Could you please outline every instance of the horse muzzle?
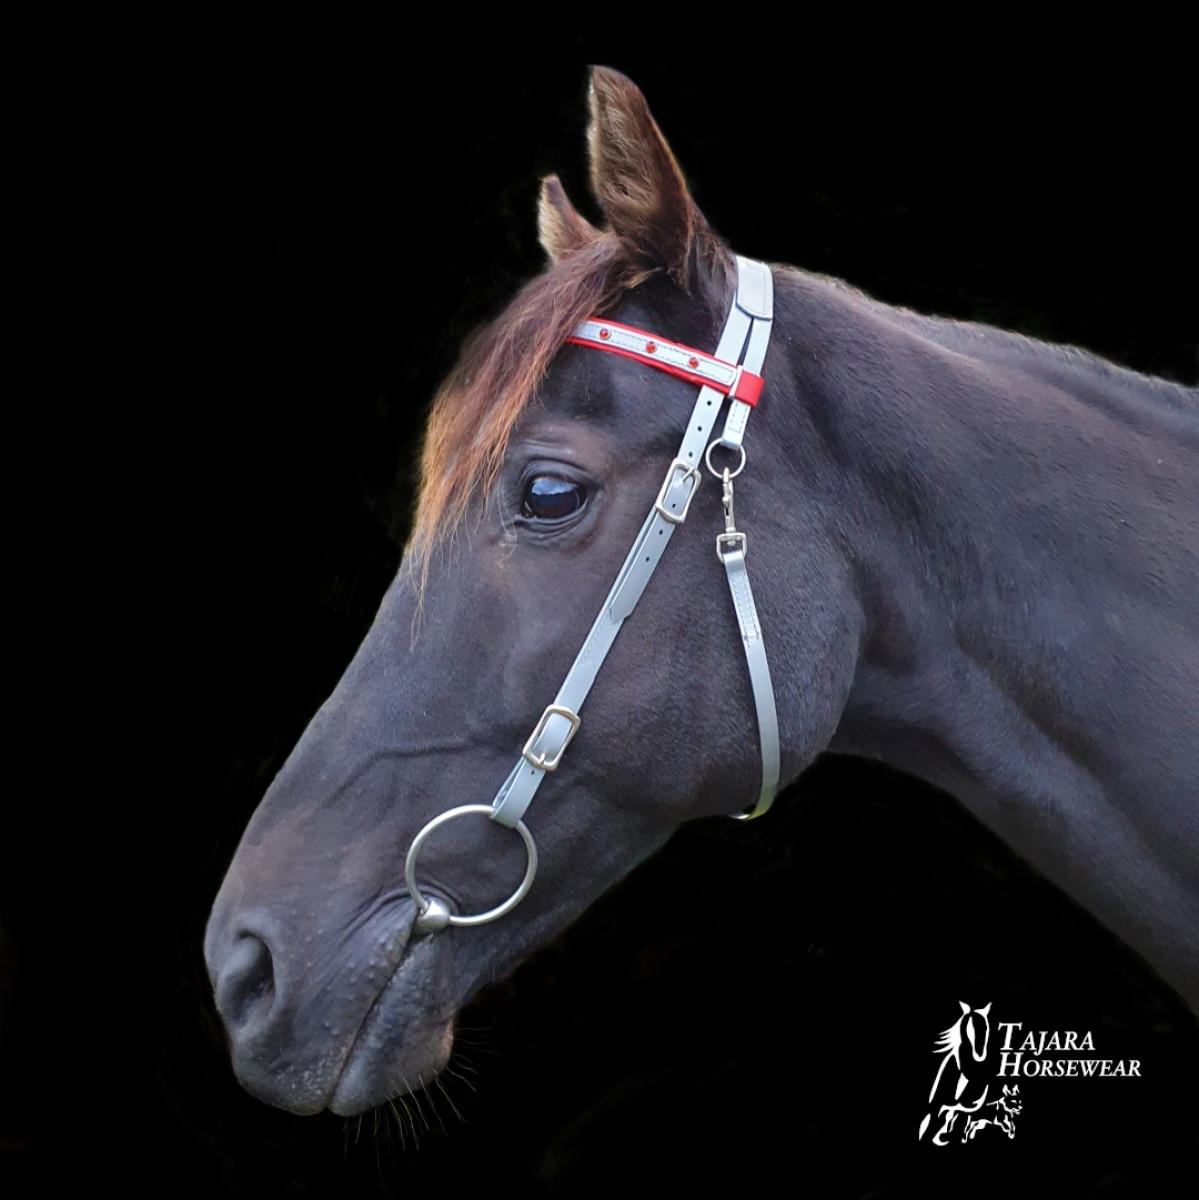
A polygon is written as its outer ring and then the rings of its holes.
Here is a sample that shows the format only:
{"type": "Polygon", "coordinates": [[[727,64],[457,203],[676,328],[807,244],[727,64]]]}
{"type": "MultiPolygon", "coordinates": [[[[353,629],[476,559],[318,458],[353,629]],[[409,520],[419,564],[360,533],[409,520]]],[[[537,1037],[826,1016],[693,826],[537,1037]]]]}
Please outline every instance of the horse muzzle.
{"type": "Polygon", "coordinates": [[[209,923],[205,951],[217,1008],[226,1029],[234,1072],[244,1088],[260,1100],[293,1113],[312,1114],[328,1108],[341,1115],[354,1115],[431,1081],[450,1056],[454,1010],[450,985],[451,956],[448,939],[413,937],[417,905],[406,896],[384,906],[330,948],[328,934],[311,921],[286,924],[265,908],[228,912],[218,900],[209,923]],[[309,935],[288,936],[292,929],[312,929],[309,935]]]}

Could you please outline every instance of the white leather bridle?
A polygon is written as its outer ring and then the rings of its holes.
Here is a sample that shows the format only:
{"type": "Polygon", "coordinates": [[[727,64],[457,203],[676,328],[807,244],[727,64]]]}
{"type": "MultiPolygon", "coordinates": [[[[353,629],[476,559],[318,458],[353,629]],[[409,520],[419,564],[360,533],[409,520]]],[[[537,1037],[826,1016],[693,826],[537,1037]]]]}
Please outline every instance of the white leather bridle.
{"type": "Polygon", "coordinates": [[[700,461],[722,482],[725,529],[716,539],[716,555],[724,567],[742,637],[756,710],[762,767],[759,797],[750,811],[732,815],[745,820],[764,814],[774,799],[780,776],[779,733],[773,688],[746,565],[747,535],[735,527],[732,480],[745,468],[744,433],[764,384],[760,373],[771,333],[774,279],[767,264],[737,255],[738,288],[714,356],[636,328],[594,316],[582,321],[566,341],[616,353],[701,385],[682,443],[612,588],[552,703],[546,708],[491,805],[469,804],[449,809],[430,820],[413,839],[405,861],[406,887],[419,908],[413,932],[425,935],[450,925],[469,926],[486,923],[512,910],[529,891],[537,869],[536,845],[522,818],[546,775],[556,769],[581,723],[579,712],[621,627],[636,606],[675,529],[684,522],[701,480],[700,461]],[[520,833],[529,859],[523,880],[507,901],[485,912],[465,916],[452,913],[442,900],[421,894],[415,879],[417,857],[426,838],[438,826],[469,813],[482,813],[520,833]],[[737,469],[717,471],[710,458],[718,446],[738,454],[737,469]],[[730,401],[721,436],[709,442],[727,396],[730,401]]]}

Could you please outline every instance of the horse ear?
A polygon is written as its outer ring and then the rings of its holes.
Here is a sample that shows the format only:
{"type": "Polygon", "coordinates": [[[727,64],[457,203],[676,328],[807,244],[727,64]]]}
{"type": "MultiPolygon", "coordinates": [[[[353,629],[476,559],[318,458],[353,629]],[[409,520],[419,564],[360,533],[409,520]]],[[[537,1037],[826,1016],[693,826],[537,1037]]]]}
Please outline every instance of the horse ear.
{"type": "Polygon", "coordinates": [[[558,176],[552,173],[541,180],[538,204],[538,228],[539,242],[552,263],[557,263],[574,251],[600,236],[600,232],[576,210],[567,196],[558,176]]]}
{"type": "Polygon", "coordinates": [[[993,1002],[989,1002],[986,1006],[975,1011],[980,1015],[985,1017],[988,1016],[990,1010],[993,1002]]]}
{"type": "Polygon", "coordinates": [[[606,66],[590,67],[588,144],[591,186],[612,228],[635,258],[661,268],[680,286],[690,291],[694,283],[693,249],[718,240],[690,196],[681,168],[651,114],[643,93],[627,76],[606,66]]]}
{"type": "Polygon", "coordinates": [[[966,1003],[959,1001],[959,1004],[961,1008],[963,1015],[968,1015],[971,1011],[970,1007],[966,1003]]]}

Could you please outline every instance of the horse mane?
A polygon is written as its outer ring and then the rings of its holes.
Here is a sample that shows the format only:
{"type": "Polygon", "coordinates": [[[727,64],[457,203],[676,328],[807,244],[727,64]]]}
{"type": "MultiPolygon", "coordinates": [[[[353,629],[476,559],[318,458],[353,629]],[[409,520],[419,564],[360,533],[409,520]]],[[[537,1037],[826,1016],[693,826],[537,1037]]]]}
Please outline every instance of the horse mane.
{"type": "Polygon", "coordinates": [[[934,1048],[934,1053],[941,1052],[953,1055],[960,1049],[962,1042],[961,1028],[964,1021],[960,1017],[952,1026],[941,1032],[934,1048]]]}
{"type": "Polygon", "coordinates": [[[1163,409],[1199,418],[1199,388],[1181,382],[1131,369],[1077,345],[1044,340],[982,321],[922,313],[902,305],[888,303],[837,277],[780,264],[776,271],[816,281],[849,296],[883,318],[920,335],[939,346],[989,360],[1027,366],[1061,370],[1092,379],[1098,384],[1119,391],[1129,404],[1150,411],[1163,409]]]}
{"type": "Polygon", "coordinates": [[[456,363],[438,389],[431,406],[422,449],[417,513],[405,553],[413,558],[423,593],[433,547],[459,524],[476,489],[486,494],[498,475],[513,427],[536,393],[553,357],[581,319],[610,308],[624,291],[644,281],[658,269],[637,261],[616,234],[606,230],[525,283],[495,319],[477,328],[464,340],[456,363]]]}

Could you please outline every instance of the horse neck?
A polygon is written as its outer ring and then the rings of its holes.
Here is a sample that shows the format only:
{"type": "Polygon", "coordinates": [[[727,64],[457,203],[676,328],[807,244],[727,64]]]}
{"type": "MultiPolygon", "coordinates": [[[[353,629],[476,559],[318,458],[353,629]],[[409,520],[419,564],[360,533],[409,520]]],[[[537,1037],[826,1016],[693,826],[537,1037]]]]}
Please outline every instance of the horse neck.
{"type": "MultiPolygon", "coordinates": [[[[1083,365],[1073,388],[1063,386],[1064,359],[993,331],[1002,353],[982,353],[968,338],[934,337],[935,326],[820,279],[798,273],[780,277],[776,312],[794,386],[782,440],[799,488],[797,510],[818,510],[861,618],[860,642],[846,701],[828,748],[882,760],[949,790],[1014,847],[1180,981],[1169,905],[1196,921],[1196,899],[1183,884],[1199,842],[1193,810],[1182,811],[1193,772],[1174,747],[1194,742],[1185,729],[1145,727],[1179,643],[1155,642],[1136,631],[1187,611],[1196,564],[1175,552],[1161,500],[1196,505],[1179,429],[1195,440],[1193,413],[1155,408],[1127,391],[1129,372],[1105,381],[1083,365]],[[1147,889],[1153,889],[1155,912],[1139,920],[1122,911],[1147,889]],[[1155,813],[1132,812],[1132,797],[1148,785],[1162,802],[1155,813]]],[[[1165,724],[1192,720],[1182,692],[1176,705],[1166,705],[1165,724]]],[[[795,571],[809,571],[806,529],[793,548],[795,571]]],[[[1181,971],[1184,990],[1199,996],[1193,967],[1181,971]]],[[[780,653],[803,660],[802,639],[780,653]]]]}

